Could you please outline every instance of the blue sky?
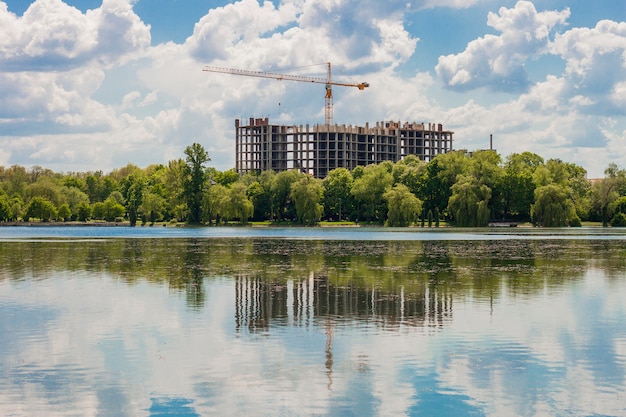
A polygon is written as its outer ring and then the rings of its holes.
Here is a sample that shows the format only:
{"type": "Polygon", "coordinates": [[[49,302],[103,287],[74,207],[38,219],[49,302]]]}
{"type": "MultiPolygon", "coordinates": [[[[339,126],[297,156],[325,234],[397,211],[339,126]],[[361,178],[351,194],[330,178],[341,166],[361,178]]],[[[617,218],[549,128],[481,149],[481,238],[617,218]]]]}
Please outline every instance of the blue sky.
{"type": "Polygon", "coordinates": [[[59,171],[108,171],[131,163],[144,166],[182,157],[185,146],[198,141],[208,150],[214,166],[222,171],[234,167],[234,118],[267,117],[276,123],[310,124],[323,123],[324,86],[201,72],[203,65],[297,73],[307,66],[307,74],[324,76],[324,66],[308,66],[332,61],[334,80],[371,83],[366,91],[337,87],[334,91],[335,123],[358,125],[386,120],[444,123],[445,128],[455,131],[455,148],[473,150],[489,147],[489,134],[494,135],[494,146],[504,158],[514,152],[528,151],[582,165],[592,177],[600,177],[609,162],[626,169],[626,3],[622,0],[547,0],[525,1],[465,0],[291,0],[260,2],[256,0],[226,1],[192,0],[39,0],[34,1],[0,0],[0,165],[39,165],[59,171]]]}

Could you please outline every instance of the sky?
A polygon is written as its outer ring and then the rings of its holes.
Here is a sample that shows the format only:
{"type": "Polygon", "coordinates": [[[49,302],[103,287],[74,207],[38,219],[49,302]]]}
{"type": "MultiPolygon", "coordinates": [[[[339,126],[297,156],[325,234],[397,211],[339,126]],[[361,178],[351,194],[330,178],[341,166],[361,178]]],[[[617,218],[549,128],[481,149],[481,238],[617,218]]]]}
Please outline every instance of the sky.
{"type": "Polygon", "coordinates": [[[170,0],[0,0],[0,166],[41,166],[59,172],[111,171],[131,163],[143,167],[184,157],[184,148],[196,141],[205,147],[211,159],[209,165],[223,171],[234,167],[235,118],[268,117],[271,123],[303,125],[324,124],[324,85],[203,72],[203,65],[324,77],[327,61],[332,64],[333,81],[370,83],[364,91],[349,87],[334,87],[334,123],[360,126],[387,120],[444,124],[445,129],[454,131],[454,149],[488,149],[493,134],[493,147],[502,157],[526,151],[580,165],[587,170],[589,178],[600,178],[610,162],[626,169],[626,0],[499,0],[284,0],[280,1],[170,0]]]}

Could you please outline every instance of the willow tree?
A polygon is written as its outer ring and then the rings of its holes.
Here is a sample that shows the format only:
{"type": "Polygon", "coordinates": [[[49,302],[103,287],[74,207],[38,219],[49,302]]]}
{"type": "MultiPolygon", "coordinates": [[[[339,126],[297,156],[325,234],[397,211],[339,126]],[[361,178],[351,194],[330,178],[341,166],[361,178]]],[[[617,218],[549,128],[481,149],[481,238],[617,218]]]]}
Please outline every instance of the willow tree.
{"type": "Polygon", "coordinates": [[[228,190],[227,199],[228,206],[227,211],[231,219],[238,219],[243,224],[248,224],[248,219],[252,217],[254,213],[254,207],[247,194],[247,188],[245,184],[241,182],[233,182],[228,190]]]}
{"type": "Polygon", "coordinates": [[[460,176],[457,181],[451,188],[452,194],[449,200],[447,210],[452,217],[455,225],[462,227],[484,227],[488,225],[489,217],[489,211],[488,204],[491,197],[491,189],[484,184],[480,184],[476,178],[472,176],[460,176]]]}
{"type": "Polygon", "coordinates": [[[409,189],[405,184],[398,184],[388,191],[383,195],[388,204],[388,217],[386,223],[387,226],[394,227],[406,227],[417,221],[419,214],[422,209],[422,201],[417,198],[409,189]]]}
{"type": "Polygon", "coordinates": [[[531,214],[533,222],[536,226],[551,227],[561,227],[566,226],[578,219],[574,205],[568,194],[566,189],[555,184],[551,184],[540,187],[535,190],[535,202],[531,208],[531,214]]]}
{"type": "Polygon", "coordinates": [[[300,224],[309,225],[314,225],[318,223],[323,213],[323,207],[320,203],[323,196],[323,188],[321,180],[308,176],[304,176],[291,185],[290,195],[295,204],[297,218],[300,224]]]}

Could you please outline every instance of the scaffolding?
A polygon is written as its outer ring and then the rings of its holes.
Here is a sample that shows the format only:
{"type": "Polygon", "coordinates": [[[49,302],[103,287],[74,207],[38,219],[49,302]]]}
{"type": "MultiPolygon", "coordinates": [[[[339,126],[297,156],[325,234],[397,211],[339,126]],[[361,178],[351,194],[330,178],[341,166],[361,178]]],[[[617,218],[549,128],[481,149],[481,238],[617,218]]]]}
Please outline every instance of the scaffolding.
{"type": "Polygon", "coordinates": [[[452,150],[454,132],[444,130],[442,124],[428,123],[405,123],[389,121],[378,122],[373,126],[320,125],[304,126],[270,124],[268,118],[250,118],[248,124],[242,124],[239,119],[235,119],[236,137],[236,171],[241,174],[269,170],[277,172],[296,169],[318,178],[324,178],[333,169],[342,167],[351,170],[358,166],[380,163],[386,161],[397,162],[410,155],[414,155],[427,162],[439,154],[446,153],[452,150]]]}

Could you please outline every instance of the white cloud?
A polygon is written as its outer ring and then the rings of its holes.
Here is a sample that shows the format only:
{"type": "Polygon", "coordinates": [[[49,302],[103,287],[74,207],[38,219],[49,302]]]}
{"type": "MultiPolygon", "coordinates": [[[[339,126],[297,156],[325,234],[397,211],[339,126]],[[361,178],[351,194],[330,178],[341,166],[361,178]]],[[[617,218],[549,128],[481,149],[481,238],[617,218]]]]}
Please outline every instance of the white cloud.
{"type": "Polygon", "coordinates": [[[515,91],[526,89],[529,82],[524,66],[528,59],[546,53],[550,41],[549,34],[558,25],[563,25],[570,14],[569,8],[559,12],[553,11],[537,12],[533,3],[526,1],[519,1],[513,9],[500,8],[499,14],[489,12],[487,24],[501,33],[501,35],[486,35],[469,43],[463,53],[440,57],[436,70],[439,75],[449,87],[457,89],[467,89],[485,86],[498,90],[515,91]]]}
{"type": "Polygon", "coordinates": [[[127,0],[104,0],[100,8],[83,13],[60,0],[35,0],[20,18],[9,12],[5,3],[0,3],[0,68],[6,71],[56,71],[78,67],[92,60],[105,64],[111,64],[126,57],[139,49],[146,47],[150,42],[149,26],[145,25],[133,11],[131,3],[127,0]]]}

